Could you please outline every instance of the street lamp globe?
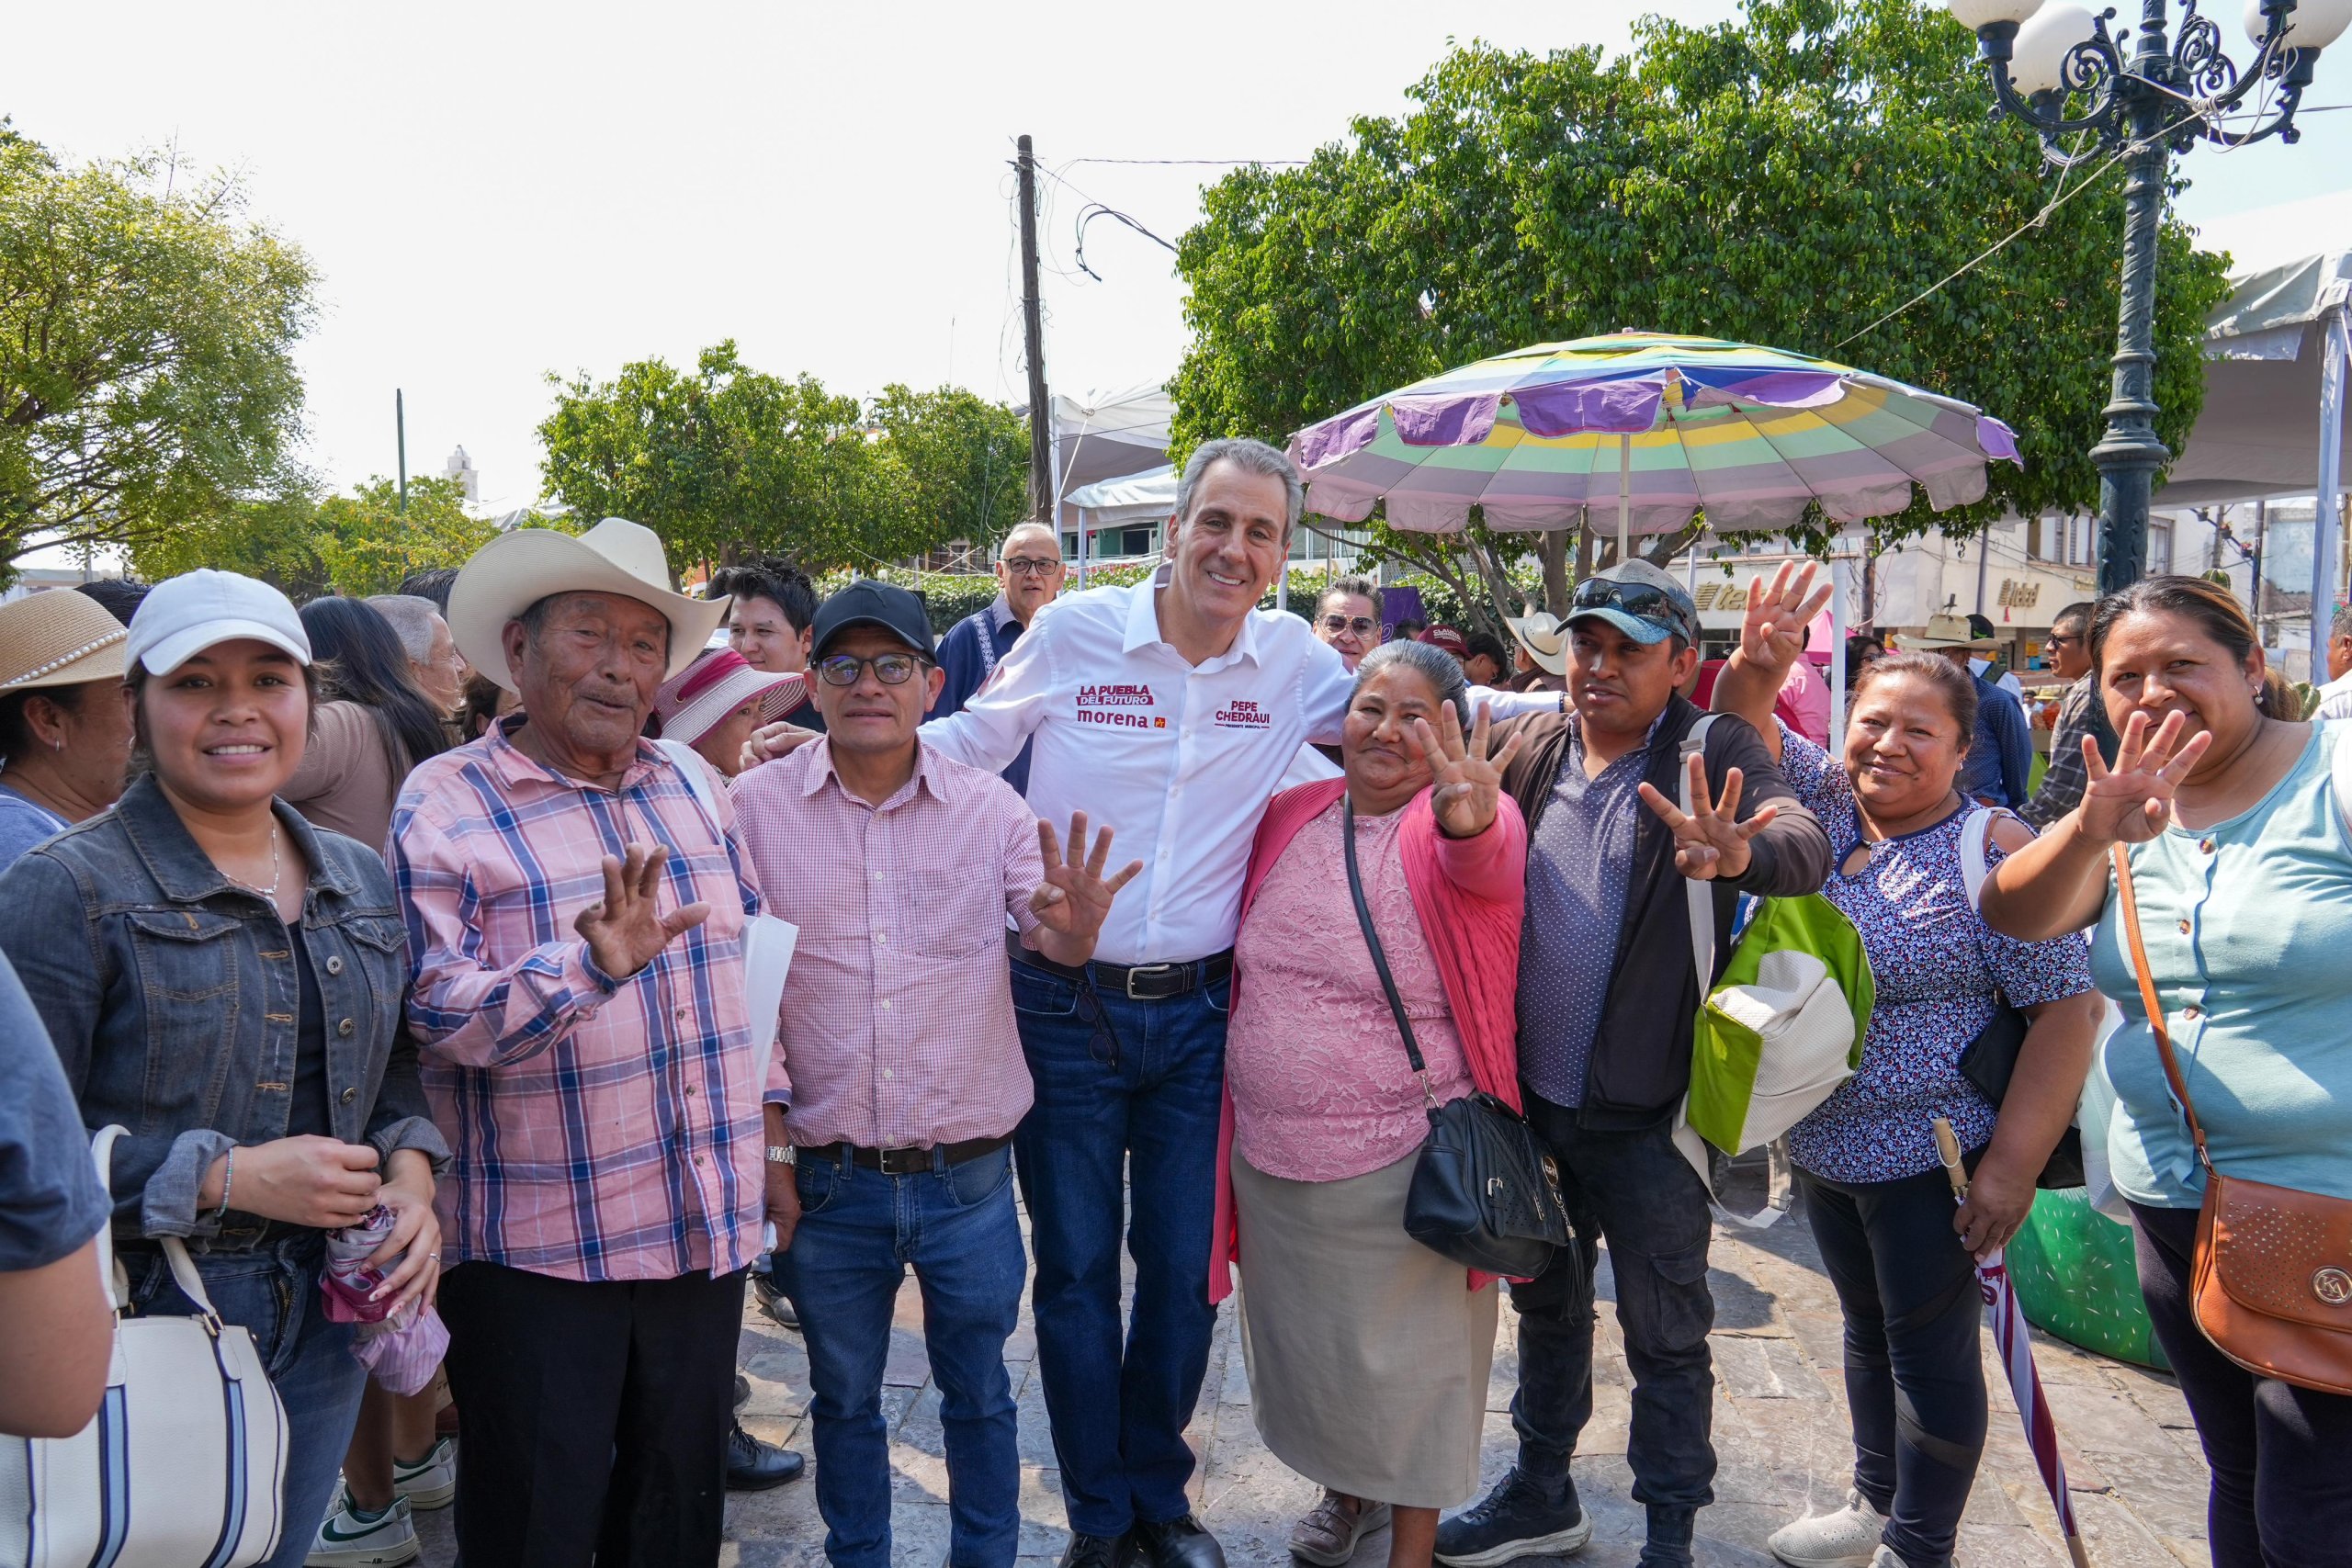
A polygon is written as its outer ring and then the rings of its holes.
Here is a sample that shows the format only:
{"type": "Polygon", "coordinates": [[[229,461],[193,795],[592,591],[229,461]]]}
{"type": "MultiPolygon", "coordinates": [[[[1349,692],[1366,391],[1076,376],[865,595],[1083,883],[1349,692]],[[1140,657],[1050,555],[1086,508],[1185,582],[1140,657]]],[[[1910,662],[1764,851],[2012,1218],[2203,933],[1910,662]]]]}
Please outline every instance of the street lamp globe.
{"type": "Polygon", "coordinates": [[[1954,18],[1973,31],[2004,24],[2014,27],[2028,21],[2042,6],[2043,0],[1947,0],[1948,9],[1954,18]]]}
{"type": "Polygon", "coordinates": [[[2013,46],[2010,78],[2016,91],[2029,96],[2064,89],[2064,69],[2069,51],[2094,36],[2096,23],[2088,9],[2066,0],[2045,5],[2018,28],[2013,46]]]}
{"type": "MultiPolygon", "coordinates": [[[[2352,24],[2352,0],[2298,0],[2288,12],[2284,44],[2296,49],[2315,52],[2335,43],[2352,24]]],[[[2267,36],[2268,20],[2263,0],[2246,0],[2242,18],[2249,39],[2258,44],[2267,36]]]]}

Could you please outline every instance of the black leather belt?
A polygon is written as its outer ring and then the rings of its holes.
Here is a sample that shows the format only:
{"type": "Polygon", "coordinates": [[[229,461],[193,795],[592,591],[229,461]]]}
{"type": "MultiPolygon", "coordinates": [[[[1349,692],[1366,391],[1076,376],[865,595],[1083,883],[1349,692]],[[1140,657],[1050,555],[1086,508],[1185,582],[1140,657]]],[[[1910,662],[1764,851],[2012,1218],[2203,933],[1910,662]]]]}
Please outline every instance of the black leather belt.
{"type": "Polygon", "coordinates": [[[1215,985],[1231,974],[1233,953],[1231,948],[1197,961],[1130,966],[1093,961],[1081,969],[1056,962],[1023,943],[1017,933],[1007,931],[1007,950],[1012,960],[1077,982],[1091,979],[1097,990],[1120,995],[1133,1000],[1166,999],[1215,985]]]}
{"type": "Polygon", "coordinates": [[[837,1162],[896,1176],[921,1174],[938,1168],[950,1168],[1006,1148],[1012,1141],[1010,1134],[928,1146],[913,1146],[884,1149],[855,1145],[845,1143],[813,1146],[801,1151],[802,1155],[831,1157],[837,1162]]]}

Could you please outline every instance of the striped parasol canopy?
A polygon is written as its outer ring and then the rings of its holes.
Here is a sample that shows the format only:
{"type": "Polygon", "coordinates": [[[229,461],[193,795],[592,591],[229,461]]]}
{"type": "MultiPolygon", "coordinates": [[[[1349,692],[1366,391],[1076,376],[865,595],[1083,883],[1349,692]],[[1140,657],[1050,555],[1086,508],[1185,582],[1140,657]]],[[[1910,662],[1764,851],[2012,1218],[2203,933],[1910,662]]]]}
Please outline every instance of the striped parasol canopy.
{"type": "Polygon", "coordinates": [[[1340,523],[1361,521],[1383,500],[1390,525],[1423,533],[1460,531],[1476,504],[1490,527],[1532,531],[1615,524],[1619,535],[1679,532],[1701,507],[1715,531],[1781,531],[1798,523],[1812,502],[1837,523],[1893,513],[1909,506],[1919,485],[1939,512],[1983,499],[1989,460],[2018,460],[2014,432],[1974,406],[1822,358],[1711,338],[1629,332],[1519,349],[1412,384],[1295,433],[1288,450],[1307,482],[1306,509],[1340,523]]]}

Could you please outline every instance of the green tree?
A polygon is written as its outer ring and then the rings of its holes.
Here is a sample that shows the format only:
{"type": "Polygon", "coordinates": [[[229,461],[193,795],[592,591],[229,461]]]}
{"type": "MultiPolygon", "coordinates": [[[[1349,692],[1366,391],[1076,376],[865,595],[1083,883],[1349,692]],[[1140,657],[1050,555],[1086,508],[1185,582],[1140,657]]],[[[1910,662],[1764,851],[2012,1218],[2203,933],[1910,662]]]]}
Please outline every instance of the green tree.
{"type": "Polygon", "coordinates": [[[856,397],[832,392],[808,375],[788,379],[746,367],[731,340],[703,351],[690,372],[656,358],[627,364],[610,381],[552,378],[558,404],[540,426],[546,489],[582,516],[623,515],[659,532],[674,564],[730,559],[745,550],[781,553],[812,571],[879,563],[924,552],[958,536],[981,536],[1015,520],[1026,470],[1010,412],[954,388],[922,394],[893,385],[869,412],[856,397]]]}
{"type": "Polygon", "coordinates": [[[184,527],[222,520],[244,500],[298,489],[288,456],[299,434],[301,387],[291,352],[312,318],[315,274],[302,252],[246,216],[244,193],[232,175],[196,176],[168,157],[151,155],[69,168],[36,142],[12,132],[0,137],[0,561],[46,544],[141,547],[184,527]]]}
{"type": "Polygon", "coordinates": [[[401,580],[416,570],[461,566],[497,532],[492,523],[466,513],[461,482],[445,478],[413,478],[405,513],[401,512],[396,480],[379,476],[355,487],[351,494],[322,496],[299,491],[275,500],[242,502],[175,531],[134,545],[130,561],[139,574],[153,581],[207,566],[254,575],[278,586],[299,604],[330,592],[360,596],[395,592],[401,580]]]}
{"type": "MultiPolygon", "coordinates": [[[[1397,119],[1365,118],[1299,169],[1238,169],[1204,192],[1204,217],[1179,247],[1193,341],[1174,384],[1179,446],[1223,433],[1285,434],[1396,385],[1523,344],[1639,327],[1705,334],[1816,353],[1979,404],[2018,429],[2024,465],[1995,465],[1985,502],[1932,521],[1966,535],[2005,513],[2092,505],[2098,479],[2086,454],[2100,432],[2116,313],[2120,182],[2113,169],[2068,175],[2069,198],[2037,228],[1883,324],[1872,324],[2041,211],[2059,186],[2022,127],[1993,117],[1968,33],[1922,0],[1750,0],[1741,20],[1698,29],[1652,17],[1635,24],[1634,50],[1613,60],[1590,48],[1537,56],[1475,45],[1452,51],[1410,92],[1416,107],[1397,119]]],[[[2177,451],[2201,403],[2201,324],[2225,289],[2222,259],[2193,251],[2186,229],[2166,223],[2156,334],[2159,433],[2177,451]]],[[[1483,580],[1497,604],[1513,558],[1536,554],[1550,602],[1561,604],[1577,540],[1564,534],[1430,539],[1380,527],[1378,544],[1454,583],[1483,580]]],[[[1928,526],[1924,500],[1877,526],[1890,542],[1928,526]]]]}

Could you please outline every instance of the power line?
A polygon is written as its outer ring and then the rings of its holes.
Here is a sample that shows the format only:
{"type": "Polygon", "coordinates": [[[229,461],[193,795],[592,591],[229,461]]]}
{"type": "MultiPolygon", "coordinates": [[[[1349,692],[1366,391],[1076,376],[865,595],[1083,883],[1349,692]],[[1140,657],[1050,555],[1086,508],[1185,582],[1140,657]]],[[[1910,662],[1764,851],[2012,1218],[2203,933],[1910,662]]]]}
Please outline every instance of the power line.
{"type": "Polygon", "coordinates": [[[1080,158],[1066,161],[1064,167],[1085,164],[1110,165],[1164,166],[1213,166],[1230,167],[1258,165],[1272,167],[1280,166],[1303,166],[1312,160],[1302,159],[1110,158],[1080,158]]]}

